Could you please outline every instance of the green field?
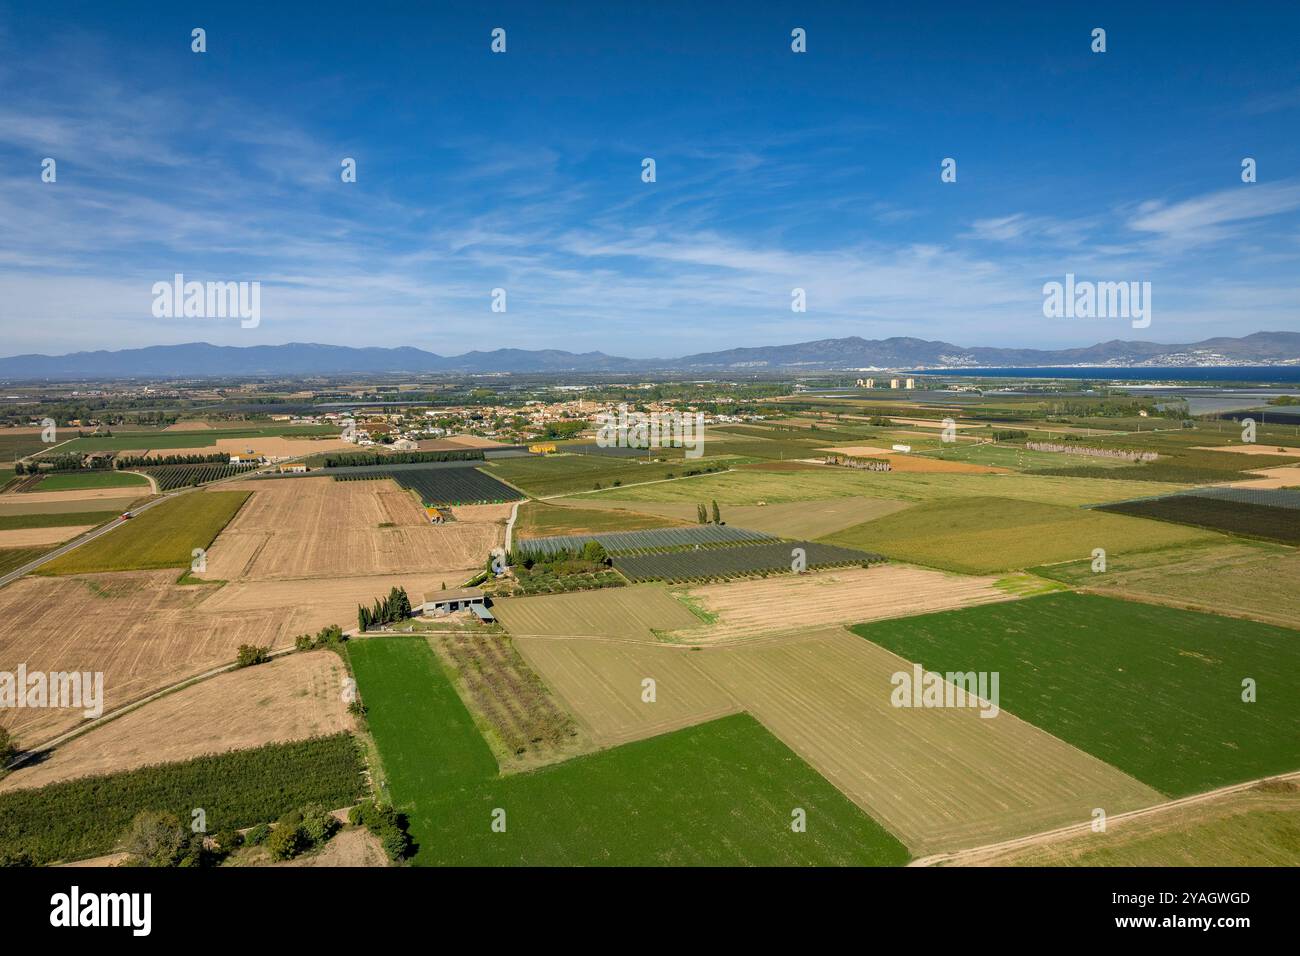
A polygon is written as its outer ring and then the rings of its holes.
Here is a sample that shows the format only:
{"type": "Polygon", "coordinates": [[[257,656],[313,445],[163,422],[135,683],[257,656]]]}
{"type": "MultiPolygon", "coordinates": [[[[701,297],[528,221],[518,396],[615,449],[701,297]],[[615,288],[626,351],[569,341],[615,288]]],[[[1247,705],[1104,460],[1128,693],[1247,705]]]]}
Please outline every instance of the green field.
{"type": "Polygon", "coordinates": [[[905,848],[751,718],[739,715],[510,777],[498,777],[492,756],[424,640],[373,639],[350,644],[349,652],[396,805],[409,813],[412,835],[419,848],[414,862],[423,865],[898,865],[908,860],[905,848]],[[799,807],[807,813],[807,833],[793,833],[791,812],[799,807]],[[505,832],[492,832],[493,810],[505,810],[505,832]]]}
{"type": "Polygon", "coordinates": [[[592,490],[598,485],[605,488],[614,487],[616,483],[624,486],[682,476],[687,471],[717,466],[718,462],[707,459],[674,461],[662,463],[642,463],[635,459],[596,455],[556,455],[554,456],[502,459],[491,462],[484,471],[512,484],[534,497],[544,497],[592,490]]]}
{"type": "Polygon", "coordinates": [[[139,487],[142,494],[147,494],[150,486],[148,480],[141,475],[112,471],[92,471],[51,474],[45,475],[32,491],[45,492],[125,487],[139,487]]]}
{"type": "MultiPolygon", "coordinates": [[[[84,453],[94,451],[154,450],[212,447],[220,439],[234,439],[268,437],[307,437],[338,434],[339,429],[332,426],[268,426],[264,427],[224,430],[212,429],[166,432],[159,430],[137,431],[118,431],[108,436],[91,436],[72,439],[57,449],[54,454],[71,453],[84,453]]],[[[304,455],[311,449],[304,447],[304,455]]]]}
{"type": "Polygon", "coordinates": [[[1113,469],[1134,469],[1134,464],[1118,459],[1092,458],[1076,455],[1028,450],[1022,446],[1004,443],[982,444],[961,443],[945,445],[939,450],[922,452],[923,456],[952,461],[956,461],[1028,472],[1074,466],[1113,469]]]}
{"type": "Polygon", "coordinates": [[[859,496],[922,502],[936,499],[972,496],[1017,498],[1062,505],[1092,504],[1166,493],[1174,488],[1167,484],[1086,478],[1069,478],[1008,474],[950,474],[861,472],[845,468],[788,473],[739,470],[682,481],[610,490],[586,497],[596,502],[604,498],[629,501],[690,502],[717,500],[721,505],[750,505],[859,496]]]}
{"type": "Polygon", "coordinates": [[[1300,632],[1252,622],[1097,596],[1067,593],[857,626],[853,632],[931,670],[999,672],[1001,708],[1090,753],[1171,796],[1181,796],[1260,777],[1300,769],[1300,632]],[[1243,678],[1256,680],[1257,702],[1242,702],[1243,678]]]}
{"type": "Polygon", "coordinates": [[[51,547],[33,547],[29,548],[6,548],[0,549],[0,575],[7,574],[25,565],[51,550],[51,547]]]}
{"type": "Polygon", "coordinates": [[[0,530],[12,530],[36,528],[97,525],[119,514],[116,510],[108,511],[95,511],[52,513],[10,514],[0,515],[0,530]]]}
{"type": "Polygon", "coordinates": [[[1214,540],[1221,536],[1194,529],[1045,503],[996,497],[965,497],[930,502],[840,531],[821,540],[829,543],[883,553],[893,558],[964,573],[990,573],[1022,569],[1089,556],[1100,547],[1109,555],[1214,540]]]}
{"type": "Polygon", "coordinates": [[[52,575],[166,568],[185,568],[191,565],[193,548],[207,548],[236,513],[251,493],[246,491],[185,493],[151,508],[117,528],[41,567],[38,573],[52,575]]]}

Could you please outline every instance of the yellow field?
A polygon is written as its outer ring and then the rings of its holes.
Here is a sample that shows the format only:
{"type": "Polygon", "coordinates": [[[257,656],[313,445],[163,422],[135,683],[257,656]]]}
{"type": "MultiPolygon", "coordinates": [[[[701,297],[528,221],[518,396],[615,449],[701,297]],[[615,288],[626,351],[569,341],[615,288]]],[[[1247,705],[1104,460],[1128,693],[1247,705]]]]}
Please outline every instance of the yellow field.
{"type": "Polygon", "coordinates": [[[842,629],[829,629],[694,654],[690,660],[725,686],[748,712],[905,843],[915,855],[975,846],[1090,819],[1097,806],[1112,814],[1161,802],[1163,796],[1119,771],[1003,711],[989,720],[972,708],[895,708],[890,702],[892,673],[911,670],[910,663],[842,629]]]}
{"type": "Polygon", "coordinates": [[[572,637],[594,637],[625,641],[659,642],[654,630],[682,629],[702,624],[701,620],[657,583],[565,594],[503,599],[494,603],[496,618],[515,636],[572,637]]]}
{"type": "Polygon", "coordinates": [[[504,544],[504,527],[511,505],[489,505],[454,509],[457,520],[443,525],[431,525],[415,497],[389,480],[339,482],[323,477],[246,482],[243,486],[254,490],[251,498],[208,550],[207,571],[197,576],[211,580],[268,580],[413,572],[444,575],[451,579],[462,579],[483,566],[492,548],[504,544]]]}
{"type": "Polygon", "coordinates": [[[111,773],[162,762],[180,761],[196,756],[352,730],[354,722],[342,699],[342,680],[347,674],[339,656],[323,650],[291,655],[265,664],[225,673],[149,703],[64,744],[40,760],[18,769],[0,782],[0,792],[40,786],[77,777],[111,773]]]}
{"type": "Polygon", "coordinates": [[[998,578],[958,575],[899,565],[880,565],[868,569],[856,567],[777,576],[695,587],[683,592],[689,602],[717,620],[703,629],[698,627],[666,634],[669,639],[694,643],[741,639],[760,633],[837,624],[849,624],[1009,600],[1014,596],[994,586],[998,578]]]}
{"type": "Polygon", "coordinates": [[[544,675],[548,685],[600,746],[611,746],[671,731],[737,712],[739,708],[731,696],[694,666],[690,659],[700,653],[672,647],[575,638],[532,638],[517,638],[515,644],[533,669],[544,675]],[[643,701],[643,679],[655,680],[655,701],[643,701]]]}

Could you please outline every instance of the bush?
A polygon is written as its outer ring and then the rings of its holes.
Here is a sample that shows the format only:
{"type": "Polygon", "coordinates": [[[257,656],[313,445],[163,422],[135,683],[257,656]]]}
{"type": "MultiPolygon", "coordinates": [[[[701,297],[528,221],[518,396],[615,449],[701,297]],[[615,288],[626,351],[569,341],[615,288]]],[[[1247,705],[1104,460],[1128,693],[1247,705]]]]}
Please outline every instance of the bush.
{"type": "Polygon", "coordinates": [[[142,811],[134,818],[123,839],[123,847],[136,865],[155,867],[195,866],[203,863],[203,850],[201,838],[186,830],[174,814],[153,811],[142,811]]]}
{"type": "Polygon", "coordinates": [[[372,800],[367,800],[349,809],[348,820],[353,825],[363,825],[378,838],[386,853],[394,861],[400,861],[410,853],[411,845],[408,829],[408,821],[405,815],[397,812],[392,807],[378,805],[372,800]]]}
{"type": "Polygon", "coordinates": [[[267,824],[263,823],[253,827],[243,836],[243,842],[250,846],[256,846],[265,843],[271,834],[271,827],[267,824]]]}

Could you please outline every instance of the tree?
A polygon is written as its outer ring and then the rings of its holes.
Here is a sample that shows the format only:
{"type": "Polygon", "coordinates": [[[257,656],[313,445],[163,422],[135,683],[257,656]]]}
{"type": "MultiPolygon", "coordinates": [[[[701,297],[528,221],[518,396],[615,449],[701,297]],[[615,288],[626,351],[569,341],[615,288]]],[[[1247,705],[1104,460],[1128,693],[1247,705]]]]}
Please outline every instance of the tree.
{"type": "Polygon", "coordinates": [[[697,503],[697,520],[699,524],[706,524],[708,520],[707,512],[704,503],[697,503]]]}
{"type": "Polygon", "coordinates": [[[604,546],[597,541],[593,540],[586,541],[581,550],[580,556],[584,560],[600,564],[604,564],[608,559],[608,554],[604,546]]]}
{"type": "Polygon", "coordinates": [[[264,663],[270,660],[269,647],[244,644],[239,646],[237,653],[236,667],[241,668],[264,663]]]}
{"type": "Polygon", "coordinates": [[[0,774],[3,774],[5,765],[9,763],[18,752],[17,742],[5,728],[0,727],[0,774]]]}
{"type": "Polygon", "coordinates": [[[720,510],[717,502],[713,499],[712,504],[712,519],[715,524],[721,524],[720,510]]]}
{"type": "Polygon", "coordinates": [[[182,826],[178,818],[173,814],[155,811],[141,811],[134,818],[123,840],[124,848],[129,855],[143,865],[154,867],[167,867],[179,865],[193,850],[191,836],[182,826]]]}

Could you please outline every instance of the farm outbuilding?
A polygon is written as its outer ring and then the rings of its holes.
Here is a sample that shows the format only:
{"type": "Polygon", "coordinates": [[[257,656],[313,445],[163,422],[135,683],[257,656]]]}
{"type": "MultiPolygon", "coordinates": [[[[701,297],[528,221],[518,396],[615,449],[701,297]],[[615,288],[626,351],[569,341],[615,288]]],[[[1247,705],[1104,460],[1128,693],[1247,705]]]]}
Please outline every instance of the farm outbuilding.
{"type": "Polygon", "coordinates": [[[462,610],[473,610],[477,613],[477,608],[483,608],[486,612],[486,597],[482,589],[470,587],[434,592],[433,600],[427,600],[422,607],[423,614],[444,614],[462,610]]]}

